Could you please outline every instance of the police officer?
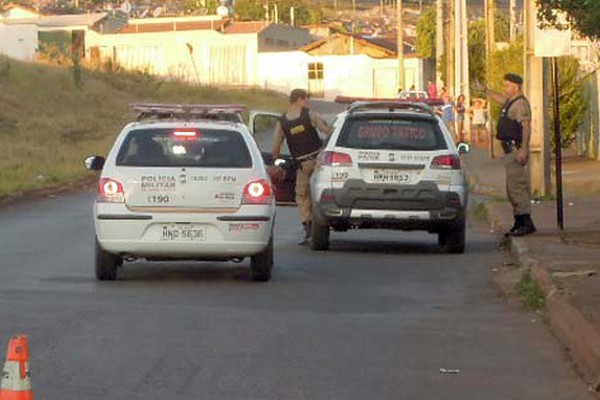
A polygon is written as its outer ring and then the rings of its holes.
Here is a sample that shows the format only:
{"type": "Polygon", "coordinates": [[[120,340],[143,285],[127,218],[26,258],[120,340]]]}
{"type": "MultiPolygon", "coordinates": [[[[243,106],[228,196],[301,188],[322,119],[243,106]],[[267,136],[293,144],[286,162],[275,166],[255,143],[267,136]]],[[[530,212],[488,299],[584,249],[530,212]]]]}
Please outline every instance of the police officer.
{"type": "Polygon", "coordinates": [[[312,225],[312,212],[311,207],[309,181],[316,164],[316,159],[320,152],[322,145],[317,129],[328,136],[334,130],[318,114],[307,107],[308,93],[302,89],[292,89],[289,99],[290,104],[287,111],[281,116],[276,126],[274,134],[273,159],[279,158],[282,143],[286,140],[292,156],[297,163],[299,168],[297,172],[296,185],[296,200],[300,212],[300,216],[303,227],[303,235],[298,244],[307,244],[310,240],[312,225]]]}
{"type": "Polygon", "coordinates": [[[529,158],[531,127],[531,113],[530,104],[523,94],[522,90],[523,80],[518,74],[508,73],[504,76],[503,87],[503,94],[494,91],[484,86],[479,85],[492,100],[503,105],[497,127],[497,138],[501,143],[505,155],[504,162],[506,173],[506,189],[509,200],[513,208],[514,220],[514,225],[506,234],[506,236],[523,236],[537,231],[531,218],[530,182],[527,166],[529,158]]]}

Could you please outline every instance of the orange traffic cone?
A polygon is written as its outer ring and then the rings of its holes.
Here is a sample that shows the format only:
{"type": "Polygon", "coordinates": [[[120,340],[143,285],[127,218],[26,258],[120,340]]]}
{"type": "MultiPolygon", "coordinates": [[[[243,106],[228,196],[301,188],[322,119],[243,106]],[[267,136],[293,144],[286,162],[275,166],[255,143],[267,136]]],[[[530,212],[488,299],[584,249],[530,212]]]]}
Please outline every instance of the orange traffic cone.
{"type": "Polygon", "coordinates": [[[5,366],[3,372],[0,388],[0,400],[33,400],[33,394],[30,383],[29,357],[29,353],[26,336],[15,336],[10,339],[5,366]]]}

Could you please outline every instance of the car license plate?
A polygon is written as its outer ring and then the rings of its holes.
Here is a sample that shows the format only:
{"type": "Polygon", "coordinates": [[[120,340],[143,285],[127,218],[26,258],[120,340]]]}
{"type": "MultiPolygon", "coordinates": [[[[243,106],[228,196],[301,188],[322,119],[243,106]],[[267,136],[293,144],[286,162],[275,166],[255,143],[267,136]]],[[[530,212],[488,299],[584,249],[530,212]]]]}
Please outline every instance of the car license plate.
{"type": "Polygon", "coordinates": [[[206,241],[207,237],[206,227],[200,225],[186,224],[172,224],[168,225],[162,225],[160,232],[160,241],[172,241],[195,242],[199,242],[206,241]]]}
{"type": "Polygon", "coordinates": [[[403,171],[387,170],[373,170],[373,181],[379,183],[409,183],[412,177],[410,172],[403,171]]]}

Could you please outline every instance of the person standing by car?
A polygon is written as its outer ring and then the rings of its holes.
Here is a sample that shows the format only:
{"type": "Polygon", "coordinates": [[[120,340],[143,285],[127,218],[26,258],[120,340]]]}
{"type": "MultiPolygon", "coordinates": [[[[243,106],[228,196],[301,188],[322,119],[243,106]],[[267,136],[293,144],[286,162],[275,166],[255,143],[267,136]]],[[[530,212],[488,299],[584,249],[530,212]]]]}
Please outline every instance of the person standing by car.
{"type": "Polygon", "coordinates": [[[325,122],[321,116],[307,107],[308,97],[307,91],[303,89],[292,89],[289,99],[290,104],[287,111],[281,116],[275,128],[272,154],[274,160],[279,159],[282,143],[286,140],[291,154],[299,168],[296,181],[296,200],[300,212],[300,216],[303,227],[303,235],[299,243],[303,245],[309,243],[312,227],[312,216],[309,181],[316,164],[316,159],[321,150],[322,144],[318,131],[328,135],[332,133],[333,128],[325,122]]]}
{"type": "Polygon", "coordinates": [[[457,129],[457,138],[458,142],[465,142],[464,133],[464,125],[466,109],[465,100],[465,96],[462,94],[460,94],[457,99],[455,106],[456,113],[457,129]]]}
{"type": "Polygon", "coordinates": [[[531,111],[529,102],[522,92],[523,79],[518,74],[508,73],[504,75],[503,88],[503,94],[494,91],[480,84],[476,85],[475,89],[483,90],[495,102],[503,104],[497,127],[497,139],[501,141],[502,147],[505,154],[504,161],[506,172],[506,185],[508,198],[513,208],[514,220],[514,225],[506,234],[506,236],[522,236],[533,233],[536,231],[531,215],[530,180],[527,166],[529,158],[531,129],[531,111]]]}

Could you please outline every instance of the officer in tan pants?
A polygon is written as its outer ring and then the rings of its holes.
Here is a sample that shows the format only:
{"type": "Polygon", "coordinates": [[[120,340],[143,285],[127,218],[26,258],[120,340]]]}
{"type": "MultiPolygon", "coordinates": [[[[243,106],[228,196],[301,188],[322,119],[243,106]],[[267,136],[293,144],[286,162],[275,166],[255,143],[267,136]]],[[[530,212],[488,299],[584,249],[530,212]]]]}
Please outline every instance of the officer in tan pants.
{"type": "Polygon", "coordinates": [[[483,90],[496,102],[503,105],[497,126],[497,139],[501,141],[502,147],[505,154],[504,159],[506,174],[506,185],[507,195],[513,208],[514,220],[514,225],[506,234],[506,236],[522,236],[536,232],[534,224],[531,217],[530,178],[527,166],[529,158],[531,127],[531,111],[529,103],[522,92],[523,79],[517,74],[509,73],[504,76],[503,89],[503,94],[491,90],[481,85],[475,87],[483,90]]]}
{"type": "Polygon", "coordinates": [[[276,126],[274,134],[273,159],[279,158],[282,144],[286,140],[292,156],[297,162],[299,167],[296,180],[296,200],[300,212],[300,216],[303,227],[303,235],[298,244],[307,244],[310,240],[312,224],[312,216],[309,181],[316,164],[316,159],[320,152],[322,144],[318,131],[328,135],[334,130],[318,114],[307,107],[308,93],[302,89],[293,89],[290,94],[288,110],[281,116],[276,126]]]}

